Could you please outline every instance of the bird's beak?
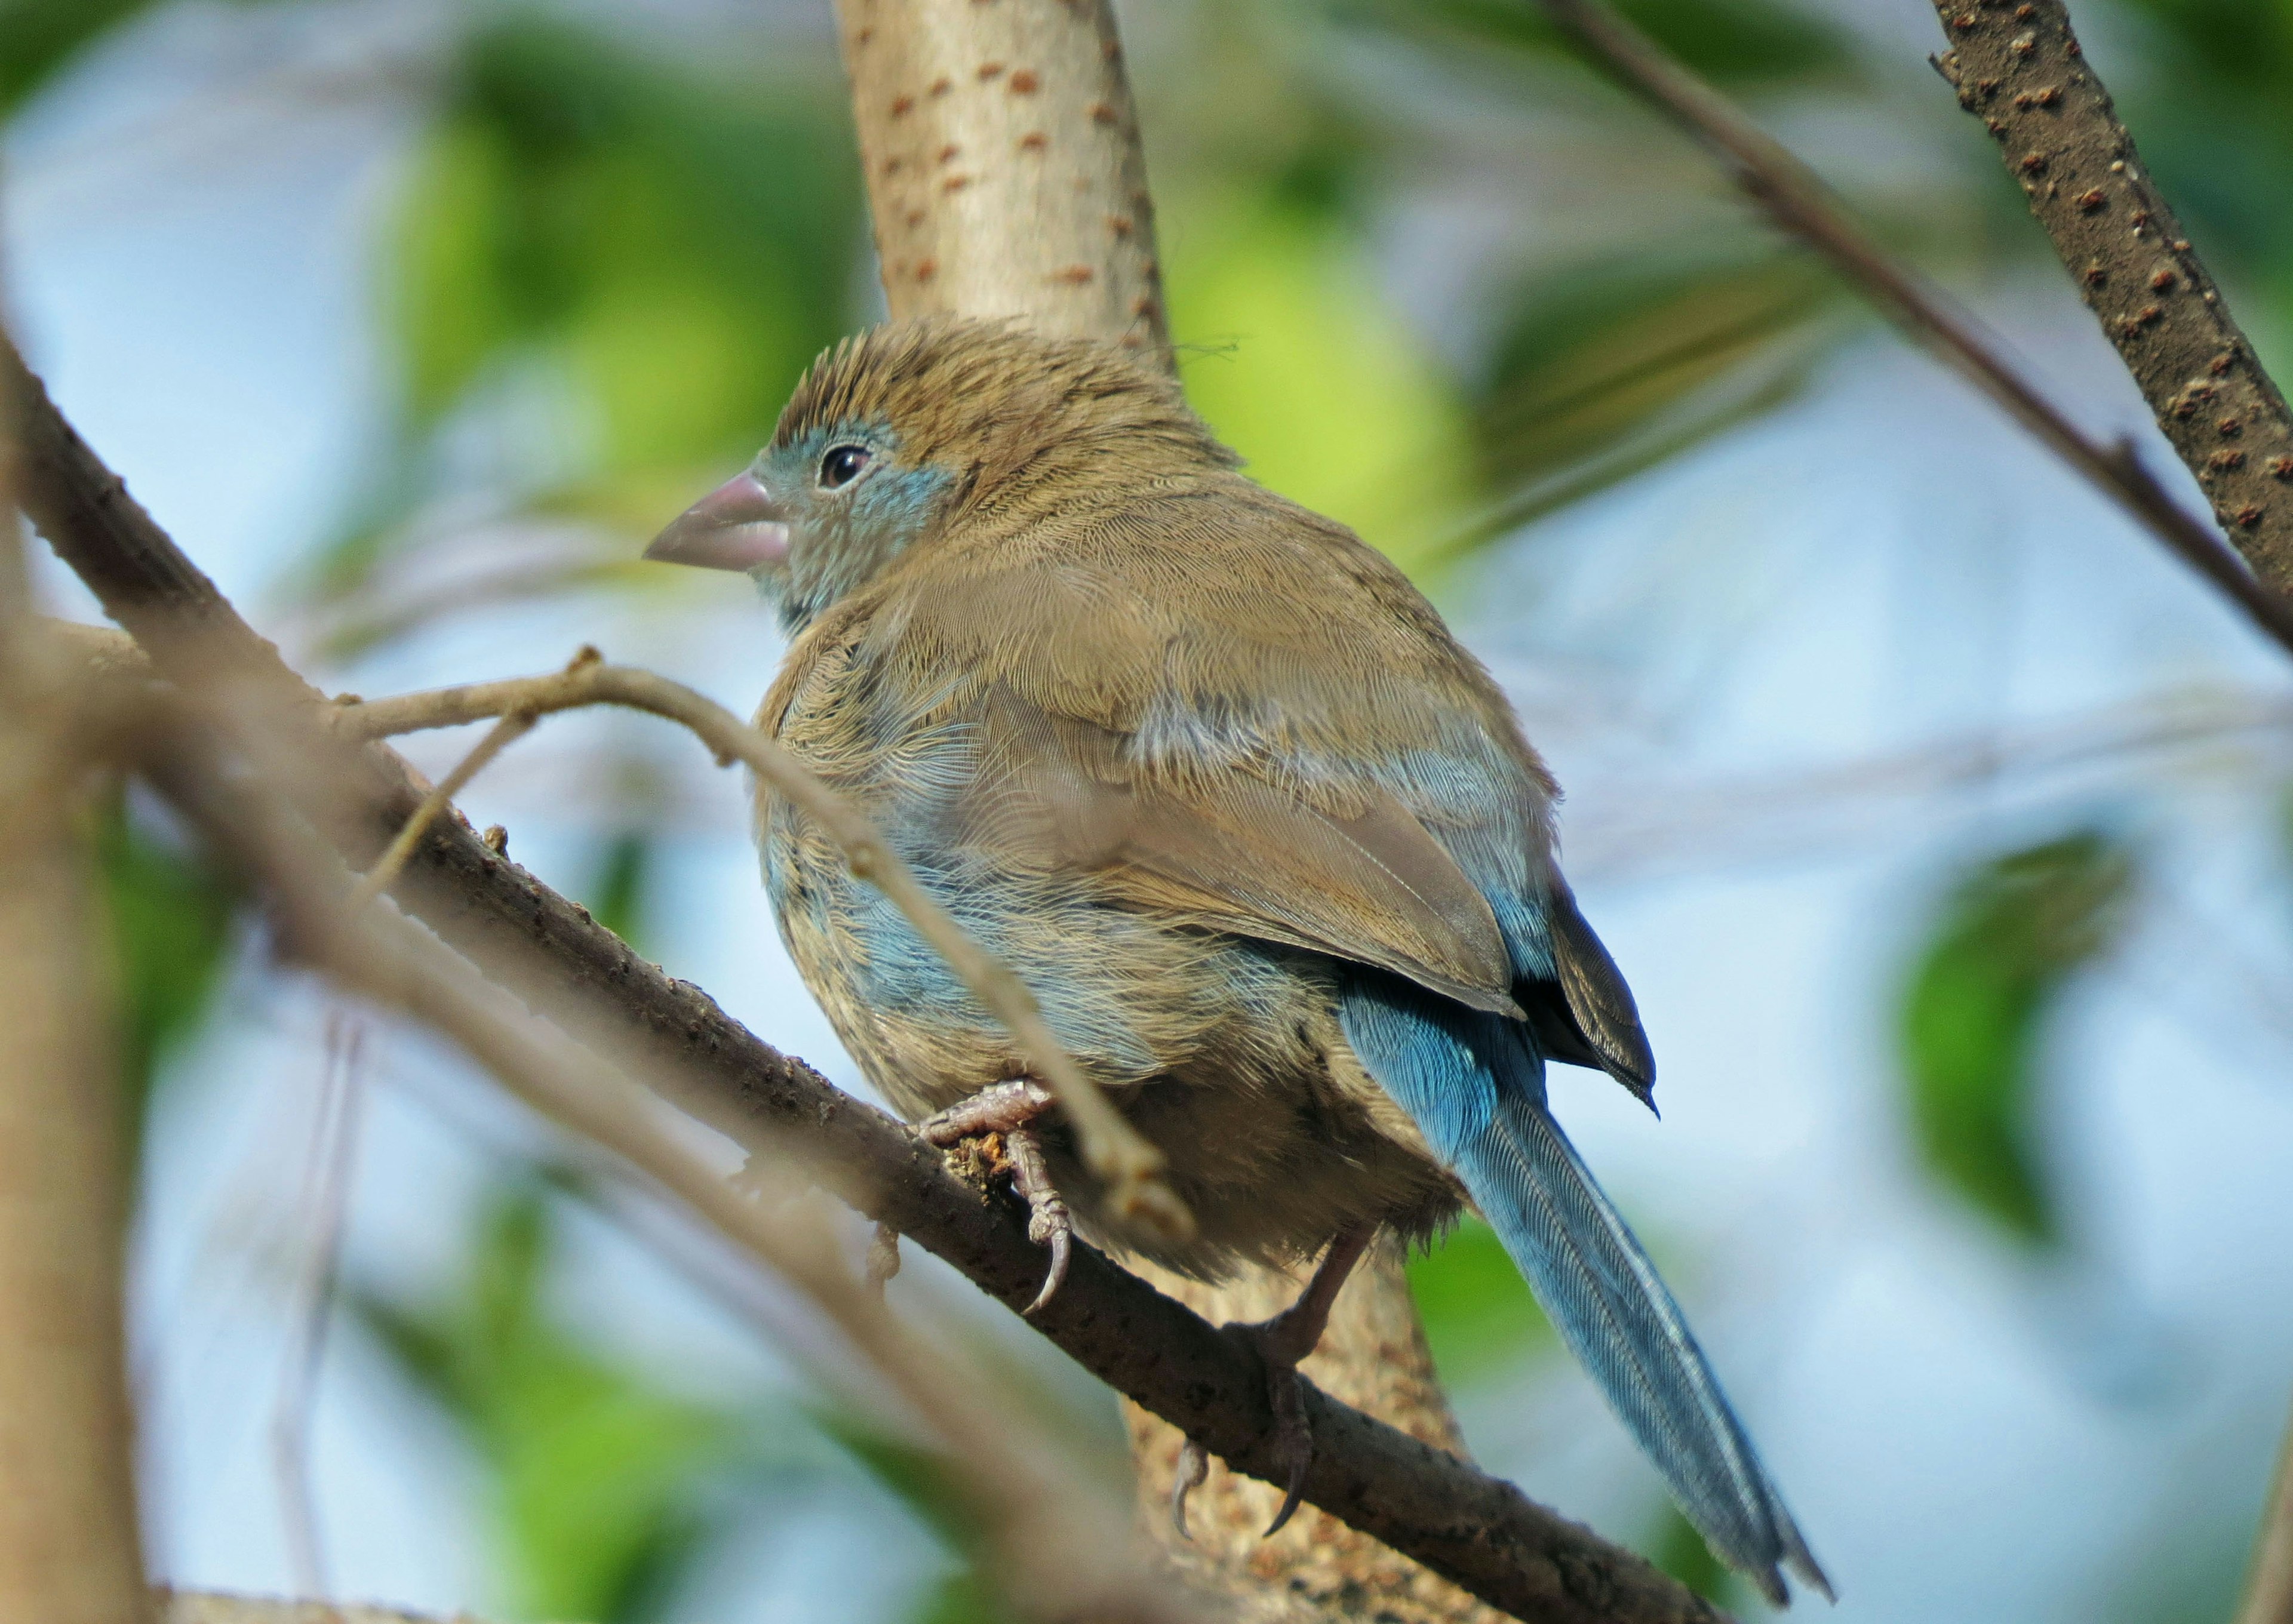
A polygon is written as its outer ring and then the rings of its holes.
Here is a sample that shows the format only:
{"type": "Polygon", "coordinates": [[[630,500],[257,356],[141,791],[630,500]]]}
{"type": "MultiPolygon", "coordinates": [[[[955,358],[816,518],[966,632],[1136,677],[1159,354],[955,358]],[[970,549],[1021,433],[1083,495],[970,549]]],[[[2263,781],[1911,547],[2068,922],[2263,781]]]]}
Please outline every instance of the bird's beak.
{"type": "Polygon", "coordinates": [[[745,471],[693,505],[659,534],[644,552],[644,559],[743,573],[786,559],[789,549],[789,533],[782,507],[754,473],[745,471]]]}

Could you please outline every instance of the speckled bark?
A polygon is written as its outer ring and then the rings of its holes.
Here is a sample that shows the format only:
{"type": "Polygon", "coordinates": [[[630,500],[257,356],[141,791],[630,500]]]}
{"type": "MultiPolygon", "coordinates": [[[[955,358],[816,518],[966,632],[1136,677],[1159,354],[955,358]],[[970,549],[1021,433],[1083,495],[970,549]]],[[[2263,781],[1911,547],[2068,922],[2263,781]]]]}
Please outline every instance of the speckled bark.
{"type": "Polygon", "coordinates": [[[1939,0],[1937,9],[1953,48],[1936,61],[1967,110],[1984,121],[2009,170],[2181,458],[2205,488],[2225,531],[2263,579],[2293,588],[2293,422],[2279,388],[2263,369],[2170,207],[2153,183],[2100,79],[2087,62],[2060,0],[1939,0]]]}
{"type": "MultiPolygon", "coordinates": [[[[1240,1615],[1252,1624],[1320,1619],[1373,1620],[1381,1624],[1493,1624],[1505,1617],[1390,1547],[1311,1506],[1302,1507],[1288,1527],[1270,1539],[1261,1537],[1283,1499],[1277,1488],[1218,1466],[1189,1499],[1190,1541],[1178,1540],[1169,1517],[1168,1497],[1182,1441],[1179,1430],[1128,1401],[1122,1408],[1140,1469],[1142,1518],[1178,1567],[1197,1580],[1246,1596],[1240,1615]]],[[[1404,1273],[1400,1248],[1386,1237],[1362,1261],[1341,1294],[1321,1347],[1301,1368],[1325,1391],[1446,1452],[1463,1456],[1462,1439],[1434,1369],[1404,1273]]],[[[1226,1287],[1209,1288],[1134,1260],[1133,1265],[1157,1286],[1214,1322],[1262,1321],[1289,1305],[1301,1282],[1274,1272],[1257,1272],[1226,1287]]]]}
{"type": "Polygon", "coordinates": [[[1150,194],[1116,28],[1106,0],[837,0],[887,301],[895,318],[936,312],[1019,316],[1049,333],[1107,338],[1168,358],[1150,194]]]}
{"type": "MultiPolygon", "coordinates": [[[[1170,363],[1151,206],[1137,122],[1114,20],[1105,0],[837,0],[888,307],[896,318],[936,312],[1020,315],[1041,329],[1132,343],[1170,363]]],[[[1414,1562],[1309,1505],[1273,1540],[1258,1539],[1281,1499],[1269,1485],[1218,1469],[1192,1500],[1193,1543],[1178,1541],[1165,1509],[1181,1439],[1177,1429],[1127,1402],[1146,1527],[1194,1577],[1244,1597],[1251,1617],[1478,1620],[1498,1616],[1414,1562]]],[[[1322,1349],[1305,1367],[1325,1390],[1419,1438],[1462,1455],[1454,1422],[1434,1371],[1398,1261],[1381,1248],[1347,1286],[1322,1349]]],[[[1263,1320],[1287,1305],[1300,1287],[1289,1275],[1259,1272],[1215,1291],[1131,1262],[1163,1289],[1215,1321],[1263,1320]]]]}

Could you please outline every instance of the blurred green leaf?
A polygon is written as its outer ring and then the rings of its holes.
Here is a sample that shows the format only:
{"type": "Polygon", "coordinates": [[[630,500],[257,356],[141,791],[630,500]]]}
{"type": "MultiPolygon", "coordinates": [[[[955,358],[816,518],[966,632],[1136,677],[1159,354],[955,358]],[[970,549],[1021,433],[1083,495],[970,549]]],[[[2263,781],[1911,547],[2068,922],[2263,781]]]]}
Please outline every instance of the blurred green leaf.
{"type": "Polygon", "coordinates": [[[1380,295],[1358,242],[1325,214],[1236,197],[1170,209],[1166,254],[1171,315],[1189,400],[1219,435],[1246,458],[1252,478],[1351,527],[1407,570],[1425,564],[1480,493],[1466,408],[1456,384],[1380,295]]]}
{"type": "Polygon", "coordinates": [[[928,1590],[921,1602],[908,1616],[917,1624],[1010,1624],[1013,1615],[999,1605],[990,1588],[983,1584],[974,1571],[968,1569],[944,1576],[928,1590]]]}
{"type": "Polygon", "coordinates": [[[2049,1247],[2060,1241],[2060,1219],[2032,1135],[2030,1116],[2046,1017],[2074,975],[2112,944],[2124,927],[2135,870],[2132,852],[2100,832],[2086,831],[1987,860],[1960,879],[1945,900],[1907,984],[1899,1024],[1916,1143],[1927,1166],[1949,1189],[2008,1232],[2029,1243],[2049,1247]]]}
{"type": "MultiPolygon", "coordinates": [[[[1854,64],[1846,36],[1817,12],[1775,0],[1620,0],[1616,8],[1701,76],[1736,87],[1844,75],[1854,64]]],[[[1341,0],[1339,14],[1384,23],[1410,32],[1449,39],[1476,50],[1495,46],[1547,53],[1574,54],[1574,47],[1560,38],[1532,0],[1341,0]]]]}
{"type": "Polygon", "coordinates": [[[2088,47],[2100,47],[2099,61],[2150,168],[2257,343],[2264,361],[2281,376],[2293,360],[2287,335],[2293,331],[2293,12],[2279,0],[2128,0],[2134,25],[2120,44],[2102,30],[2088,30],[2088,47]]]}
{"type": "Polygon", "coordinates": [[[1441,1242],[1408,1260],[1407,1274],[1437,1365],[1446,1382],[1461,1384],[1511,1370],[1526,1359],[1558,1349],[1557,1336],[1492,1228],[1478,1218],[1467,1217],[1441,1242]]]}
{"type": "Polygon", "coordinates": [[[410,1304],[363,1289],[346,1297],[361,1320],[394,1355],[401,1369],[459,1423],[490,1471],[513,1608],[522,1617],[621,1623],[655,1616],[693,1551],[715,1530],[709,1489],[752,1447],[738,1416],[660,1389],[642,1375],[606,1358],[555,1319],[546,1304],[552,1237],[547,1198],[529,1184],[505,1192],[486,1213],[468,1273],[453,1291],[436,1300],[410,1304]]]}
{"type": "Polygon", "coordinates": [[[651,842],[636,831],[626,831],[614,836],[608,844],[590,888],[593,917],[633,948],[642,949],[646,902],[653,869],[654,850],[651,842]]]}
{"type": "Polygon", "coordinates": [[[136,826],[122,796],[114,796],[101,813],[96,831],[96,851],[109,918],[122,1008],[120,1060],[136,1143],[160,1062],[203,1022],[221,978],[232,932],[236,901],[225,880],[196,855],[136,826]]]}
{"type": "Polygon", "coordinates": [[[1701,1534],[1668,1499],[1665,1504],[1655,1532],[1642,1547],[1651,1563],[1702,1597],[1722,1606],[1735,1606],[1740,1584],[1730,1569],[1714,1554],[1701,1534]]]}
{"type": "Polygon", "coordinates": [[[150,8],[155,0],[0,0],[0,115],[8,114],[66,66],[83,47],[117,25],[150,8]]]}
{"type": "MultiPolygon", "coordinates": [[[[1665,253],[1621,263],[1611,259],[1541,278],[1515,295],[1512,318],[1498,343],[1480,419],[1487,454],[1499,477],[1509,483],[1540,479],[1603,452],[1689,398],[1776,352],[1784,342],[1843,306],[1835,280],[1810,255],[1762,245],[1752,252],[1665,253]]],[[[1801,343],[1785,358],[1803,376],[1811,346],[1801,343]]]]}
{"type": "Polygon", "coordinates": [[[980,1564],[991,1558],[973,1500],[944,1456],[887,1434],[866,1418],[847,1411],[824,1409],[813,1412],[814,1424],[833,1439],[881,1485],[898,1498],[964,1565],[932,1584],[909,1616],[918,1624],[1006,1624],[1011,1616],[981,1574],[980,1564]]]}
{"type": "Polygon", "coordinates": [[[984,1533],[972,1499],[944,1455],[888,1434],[864,1417],[841,1409],[818,1408],[811,1412],[814,1424],[858,1461],[878,1483],[891,1491],[952,1551],[969,1555],[982,1549],[984,1533]]]}
{"type": "Polygon", "coordinates": [[[645,534],[761,444],[801,369],[847,326],[863,235],[863,196],[841,92],[812,79],[774,89],[753,76],[713,77],[645,52],[625,36],[515,9],[490,16],[466,36],[402,196],[387,276],[389,323],[399,344],[403,420],[399,442],[328,558],[321,589],[336,597],[355,587],[439,483],[434,436],[462,410],[519,412],[505,402],[547,402],[545,418],[493,439],[494,454],[522,465],[491,471],[531,512],[645,534]]]}

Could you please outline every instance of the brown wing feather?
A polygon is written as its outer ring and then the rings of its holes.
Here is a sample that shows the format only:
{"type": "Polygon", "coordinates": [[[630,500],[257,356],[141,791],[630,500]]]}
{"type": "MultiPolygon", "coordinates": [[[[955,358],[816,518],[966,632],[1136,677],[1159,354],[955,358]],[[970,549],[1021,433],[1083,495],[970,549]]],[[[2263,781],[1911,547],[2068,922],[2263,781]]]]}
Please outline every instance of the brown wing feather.
{"type": "Polygon", "coordinates": [[[1300,946],[1390,970],[1479,1009],[1516,1015],[1509,962],[1493,910],[1443,846],[1396,800],[1376,788],[1349,786],[1326,805],[1238,768],[1189,774],[1179,784],[1155,780],[1128,760],[1121,736],[1090,723],[1054,715],[1000,688],[987,702],[976,786],[965,805],[960,839],[1049,869],[1093,872],[1109,898],[1241,934],[1300,946]]]}

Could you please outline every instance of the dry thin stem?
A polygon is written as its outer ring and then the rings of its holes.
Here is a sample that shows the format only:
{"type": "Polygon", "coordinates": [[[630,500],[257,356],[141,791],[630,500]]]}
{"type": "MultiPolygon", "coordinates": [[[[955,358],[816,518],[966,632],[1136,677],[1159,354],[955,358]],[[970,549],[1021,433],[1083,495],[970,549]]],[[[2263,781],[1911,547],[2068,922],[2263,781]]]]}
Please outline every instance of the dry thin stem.
{"type": "Polygon", "coordinates": [[[288,1549],[298,1594],[317,1600],[331,1594],[311,1465],[311,1434],[359,1141],[362,1086],[359,1071],[365,1038],[361,1026],[336,1012],[328,1021],[326,1072],[317,1108],[300,1211],[309,1216],[289,1321],[290,1335],[271,1424],[272,1466],[280,1491],[288,1549]]]}
{"type": "Polygon", "coordinates": [[[510,745],[537,725],[538,715],[515,710],[506,714],[427,795],[392,842],[360,881],[356,901],[361,905],[383,894],[397,880],[406,863],[431,826],[468,784],[510,745]]]}
{"type": "MultiPolygon", "coordinates": [[[[449,688],[342,707],[336,724],[352,736],[371,739],[499,715],[509,721],[604,703],[642,710],[685,725],[724,762],[740,760],[838,842],[854,875],[878,886],[990,1011],[1003,1022],[1058,1099],[1076,1129],[1086,1163],[1108,1182],[1116,1208],[1180,1234],[1192,1221],[1161,1176],[1165,1159],[1125,1122],[1050,1031],[1033,995],[1015,974],[979,946],[922,885],[868,819],[766,734],[692,689],[648,671],[610,665],[587,653],[557,675],[449,688]]],[[[399,843],[411,850],[417,830],[399,843]]]]}
{"type": "Polygon", "coordinates": [[[1740,109],[1600,0],[1538,0],[1552,20],[1621,80],[1722,158],[1747,193],[1776,223],[1812,246],[1905,334],[1953,367],[2233,602],[2269,636],[2293,651],[2293,602],[2255,576],[2217,531],[2187,512],[2143,465],[2130,442],[2105,443],[2081,431],[2011,362],[2005,342],[1881,246],[1814,171],[1767,134],[1740,109]]]}

